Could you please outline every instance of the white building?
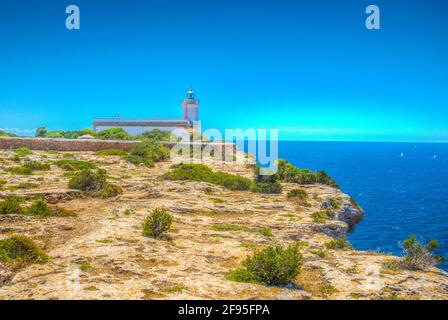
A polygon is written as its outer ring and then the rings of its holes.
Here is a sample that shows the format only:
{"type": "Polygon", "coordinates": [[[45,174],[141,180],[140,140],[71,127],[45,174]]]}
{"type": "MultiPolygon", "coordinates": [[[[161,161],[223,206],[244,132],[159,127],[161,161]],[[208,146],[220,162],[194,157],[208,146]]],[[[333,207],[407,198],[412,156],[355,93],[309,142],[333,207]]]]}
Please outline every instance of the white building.
{"type": "Polygon", "coordinates": [[[97,132],[112,128],[122,128],[131,135],[137,135],[156,129],[169,131],[173,131],[177,129],[184,129],[191,132],[194,123],[199,121],[199,100],[196,99],[194,91],[191,88],[187,93],[186,99],[184,99],[182,104],[183,112],[183,117],[178,119],[174,119],[142,118],[138,119],[126,118],[95,118],[93,121],[93,129],[97,132]]]}

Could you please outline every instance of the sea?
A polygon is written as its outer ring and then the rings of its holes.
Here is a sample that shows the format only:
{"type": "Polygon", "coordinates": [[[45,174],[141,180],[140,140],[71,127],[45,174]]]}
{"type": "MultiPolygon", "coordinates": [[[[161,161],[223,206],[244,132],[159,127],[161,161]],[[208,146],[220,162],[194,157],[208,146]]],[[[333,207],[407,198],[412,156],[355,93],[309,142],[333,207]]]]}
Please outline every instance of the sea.
{"type": "MultiPolygon", "coordinates": [[[[365,217],[348,236],[349,241],[356,250],[372,250],[402,256],[403,252],[401,243],[413,233],[423,244],[433,239],[440,241],[440,248],[435,252],[448,258],[448,143],[391,143],[369,142],[323,142],[279,141],[278,146],[279,157],[289,161],[299,168],[308,168],[314,170],[324,170],[337,181],[343,191],[353,197],[366,212],[365,217]]],[[[438,266],[448,272],[448,262],[438,266]]]]}

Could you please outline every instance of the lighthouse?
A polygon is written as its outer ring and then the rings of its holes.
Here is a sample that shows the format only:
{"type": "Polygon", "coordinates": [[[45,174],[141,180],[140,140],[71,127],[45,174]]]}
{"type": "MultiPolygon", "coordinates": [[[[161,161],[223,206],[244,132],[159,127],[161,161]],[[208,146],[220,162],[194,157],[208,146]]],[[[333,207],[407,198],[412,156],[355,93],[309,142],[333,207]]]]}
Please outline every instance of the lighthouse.
{"type": "Polygon", "coordinates": [[[188,120],[190,124],[199,121],[199,101],[196,97],[194,91],[190,88],[187,93],[186,97],[183,101],[182,105],[183,109],[183,118],[184,120],[188,120]]]}

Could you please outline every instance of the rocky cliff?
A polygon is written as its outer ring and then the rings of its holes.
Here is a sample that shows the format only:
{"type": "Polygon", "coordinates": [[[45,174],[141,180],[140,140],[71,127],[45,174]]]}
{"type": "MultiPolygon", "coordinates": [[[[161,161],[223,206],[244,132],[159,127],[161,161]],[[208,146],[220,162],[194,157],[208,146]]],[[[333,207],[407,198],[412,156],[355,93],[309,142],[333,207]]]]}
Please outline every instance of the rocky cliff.
{"type": "MultiPolygon", "coordinates": [[[[158,162],[154,168],[134,166],[117,156],[98,156],[93,153],[34,152],[29,159],[48,162],[69,157],[92,161],[108,172],[109,180],[123,188],[123,194],[111,199],[89,197],[67,188],[68,177],[62,169],[52,165],[51,170],[27,176],[13,175],[6,169],[14,165],[12,152],[4,151],[0,153],[0,178],[5,181],[0,196],[21,195],[28,199],[41,195],[58,206],[76,212],[76,217],[58,217],[36,218],[23,215],[0,215],[0,240],[15,233],[27,235],[46,251],[51,260],[44,264],[18,265],[0,264],[0,299],[436,299],[448,299],[448,278],[446,273],[435,268],[424,271],[392,270],[384,267],[393,257],[377,252],[365,252],[329,246],[333,239],[343,237],[365,214],[348,196],[337,189],[323,185],[300,186],[310,197],[305,204],[289,198],[285,195],[298,185],[285,183],[282,194],[267,195],[245,191],[231,191],[205,182],[169,181],[159,178],[170,168],[171,162],[158,162]],[[244,258],[263,246],[274,244],[285,245],[298,242],[303,258],[301,272],[292,285],[285,287],[270,287],[226,280],[225,275],[239,266],[244,258]],[[174,217],[174,224],[167,239],[155,240],[142,236],[141,226],[144,218],[153,208],[165,207],[174,217]],[[324,210],[331,206],[335,207],[335,216],[319,221],[312,214],[324,210]],[[214,226],[230,224],[238,227],[225,231],[214,226]],[[21,184],[28,183],[29,188],[16,188],[21,184]],[[257,232],[262,229],[271,232],[257,232]]],[[[226,163],[209,161],[208,165],[215,170],[253,178],[253,170],[243,163],[226,163]]]]}

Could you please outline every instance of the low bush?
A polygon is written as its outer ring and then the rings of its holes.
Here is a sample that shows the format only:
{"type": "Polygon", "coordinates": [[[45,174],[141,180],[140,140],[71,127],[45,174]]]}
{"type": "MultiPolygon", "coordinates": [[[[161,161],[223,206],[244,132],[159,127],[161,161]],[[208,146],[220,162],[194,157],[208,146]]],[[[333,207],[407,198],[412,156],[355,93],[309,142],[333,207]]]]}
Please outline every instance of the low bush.
{"type": "Polygon", "coordinates": [[[51,216],[53,212],[51,208],[46,204],[44,200],[40,199],[38,199],[26,210],[26,214],[31,216],[46,217],[51,216]]]}
{"type": "Polygon", "coordinates": [[[325,244],[326,248],[329,249],[338,250],[351,249],[351,245],[349,243],[346,238],[340,238],[338,239],[334,239],[330,241],[325,244]]]}
{"type": "Polygon", "coordinates": [[[130,140],[133,138],[122,128],[111,128],[102,131],[98,133],[96,133],[96,137],[100,139],[107,140],[130,140]]]}
{"type": "Polygon", "coordinates": [[[8,189],[10,190],[25,189],[31,189],[36,188],[39,186],[35,183],[26,182],[22,182],[18,184],[19,185],[9,187],[8,189]]]}
{"type": "Polygon", "coordinates": [[[20,157],[22,157],[33,154],[33,153],[29,148],[23,147],[19,147],[21,148],[14,149],[13,152],[20,157]]]}
{"type": "Polygon", "coordinates": [[[55,165],[64,170],[69,171],[77,171],[89,169],[94,169],[97,167],[94,163],[87,161],[69,159],[65,159],[63,160],[59,160],[54,162],[55,165]]]}
{"type": "Polygon", "coordinates": [[[298,245],[291,245],[286,248],[269,246],[262,250],[256,252],[252,257],[247,257],[243,264],[243,268],[238,269],[227,275],[225,279],[241,282],[249,282],[267,285],[287,285],[293,281],[300,271],[302,257],[298,249],[298,245]]]}
{"type": "Polygon", "coordinates": [[[314,212],[311,216],[316,223],[321,223],[325,222],[325,220],[329,218],[333,218],[335,214],[334,213],[332,210],[327,209],[322,211],[314,212]]]}
{"type": "Polygon", "coordinates": [[[221,172],[218,172],[214,173],[211,180],[213,184],[221,185],[222,186],[230,190],[248,190],[252,187],[252,182],[248,179],[244,177],[227,173],[221,172]]]}
{"type": "Polygon", "coordinates": [[[148,237],[152,237],[155,239],[159,238],[169,230],[171,226],[173,218],[166,210],[167,209],[155,208],[150,215],[145,218],[143,225],[143,236],[148,237]]]}
{"type": "Polygon", "coordinates": [[[239,176],[221,172],[213,172],[210,168],[205,165],[201,164],[188,164],[183,163],[174,165],[170,168],[173,170],[161,176],[165,179],[170,180],[182,180],[201,181],[211,183],[216,185],[220,185],[231,190],[248,190],[252,187],[252,183],[249,179],[239,176]]]}
{"type": "Polygon", "coordinates": [[[2,240],[0,240],[0,261],[5,263],[12,262],[39,263],[46,263],[49,259],[45,252],[33,242],[30,238],[20,235],[16,235],[2,240]]]}
{"type": "Polygon", "coordinates": [[[50,165],[47,163],[40,162],[36,161],[29,161],[24,163],[19,167],[15,167],[7,169],[7,171],[13,174],[22,175],[30,175],[35,171],[46,171],[50,170],[50,165]]]}
{"type": "Polygon", "coordinates": [[[14,196],[10,196],[1,201],[0,204],[0,215],[5,214],[22,214],[25,210],[21,207],[21,203],[23,202],[23,199],[19,197],[14,196]]]}
{"type": "Polygon", "coordinates": [[[159,141],[171,141],[172,135],[171,131],[169,131],[156,129],[154,130],[148,131],[143,133],[143,134],[136,136],[135,137],[136,139],[143,140],[147,139],[159,141]]]}
{"type": "Polygon", "coordinates": [[[109,198],[114,197],[118,195],[123,193],[123,189],[120,186],[113,184],[108,183],[105,187],[102,194],[103,198],[109,198]]]}
{"type": "Polygon", "coordinates": [[[318,183],[328,185],[337,188],[339,188],[335,180],[330,177],[326,172],[322,171],[315,172],[307,169],[300,169],[294,166],[286,160],[280,159],[277,162],[278,171],[276,175],[279,180],[282,181],[301,184],[305,185],[308,184],[314,184],[318,183]]]}
{"type": "Polygon", "coordinates": [[[8,168],[6,171],[12,174],[17,175],[31,175],[33,172],[31,168],[23,166],[19,166],[21,167],[16,167],[8,168]]]}
{"type": "Polygon", "coordinates": [[[438,241],[432,240],[425,246],[417,241],[414,235],[411,235],[409,239],[405,240],[402,245],[405,252],[405,256],[401,260],[401,266],[406,269],[413,270],[424,270],[429,267],[437,265],[445,261],[444,257],[434,255],[433,251],[437,249],[439,245],[438,241]]]}
{"type": "Polygon", "coordinates": [[[87,169],[82,170],[82,171],[74,173],[73,177],[69,181],[69,188],[83,191],[91,193],[98,193],[104,190],[107,184],[107,172],[103,169],[99,169],[95,171],[87,169]]]}
{"type": "Polygon", "coordinates": [[[128,152],[118,149],[106,149],[104,150],[100,150],[96,152],[97,155],[108,156],[127,156],[128,154],[128,152]]]}
{"type": "Polygon", "coordinates": [[[163,161],[169,158],[170,154],[170,150],[166,147],[162,145],[159,141],[152,139],[148,139],[142,141],[135,146],[130,152],[126,159],[130,162],[137,165],[142,164],[149,166],[153,166],[153,163],[163,161]]]}
{"type": "Polygon", "coordinates": [[[251,187],[251,191],[264,194],[281,194],[283,189],[282,190],[282,185],[277,181],[273,181],[275,182],[265,183],[261,182],[253,183],[251,187]]]}
{"type": "Polygon", "coordinates": [[[7,181],[3,179],[0,178],[0,189],[5,185],[7,184],[7,181]]]}
{"type": "Polygon", "coordinates": [[[302,201],[307,201],[309,198],[309,196],[307,192],[303,189],[293,189],[287,193],[287,197],[290,198],[296,198],[302,201]]]}

